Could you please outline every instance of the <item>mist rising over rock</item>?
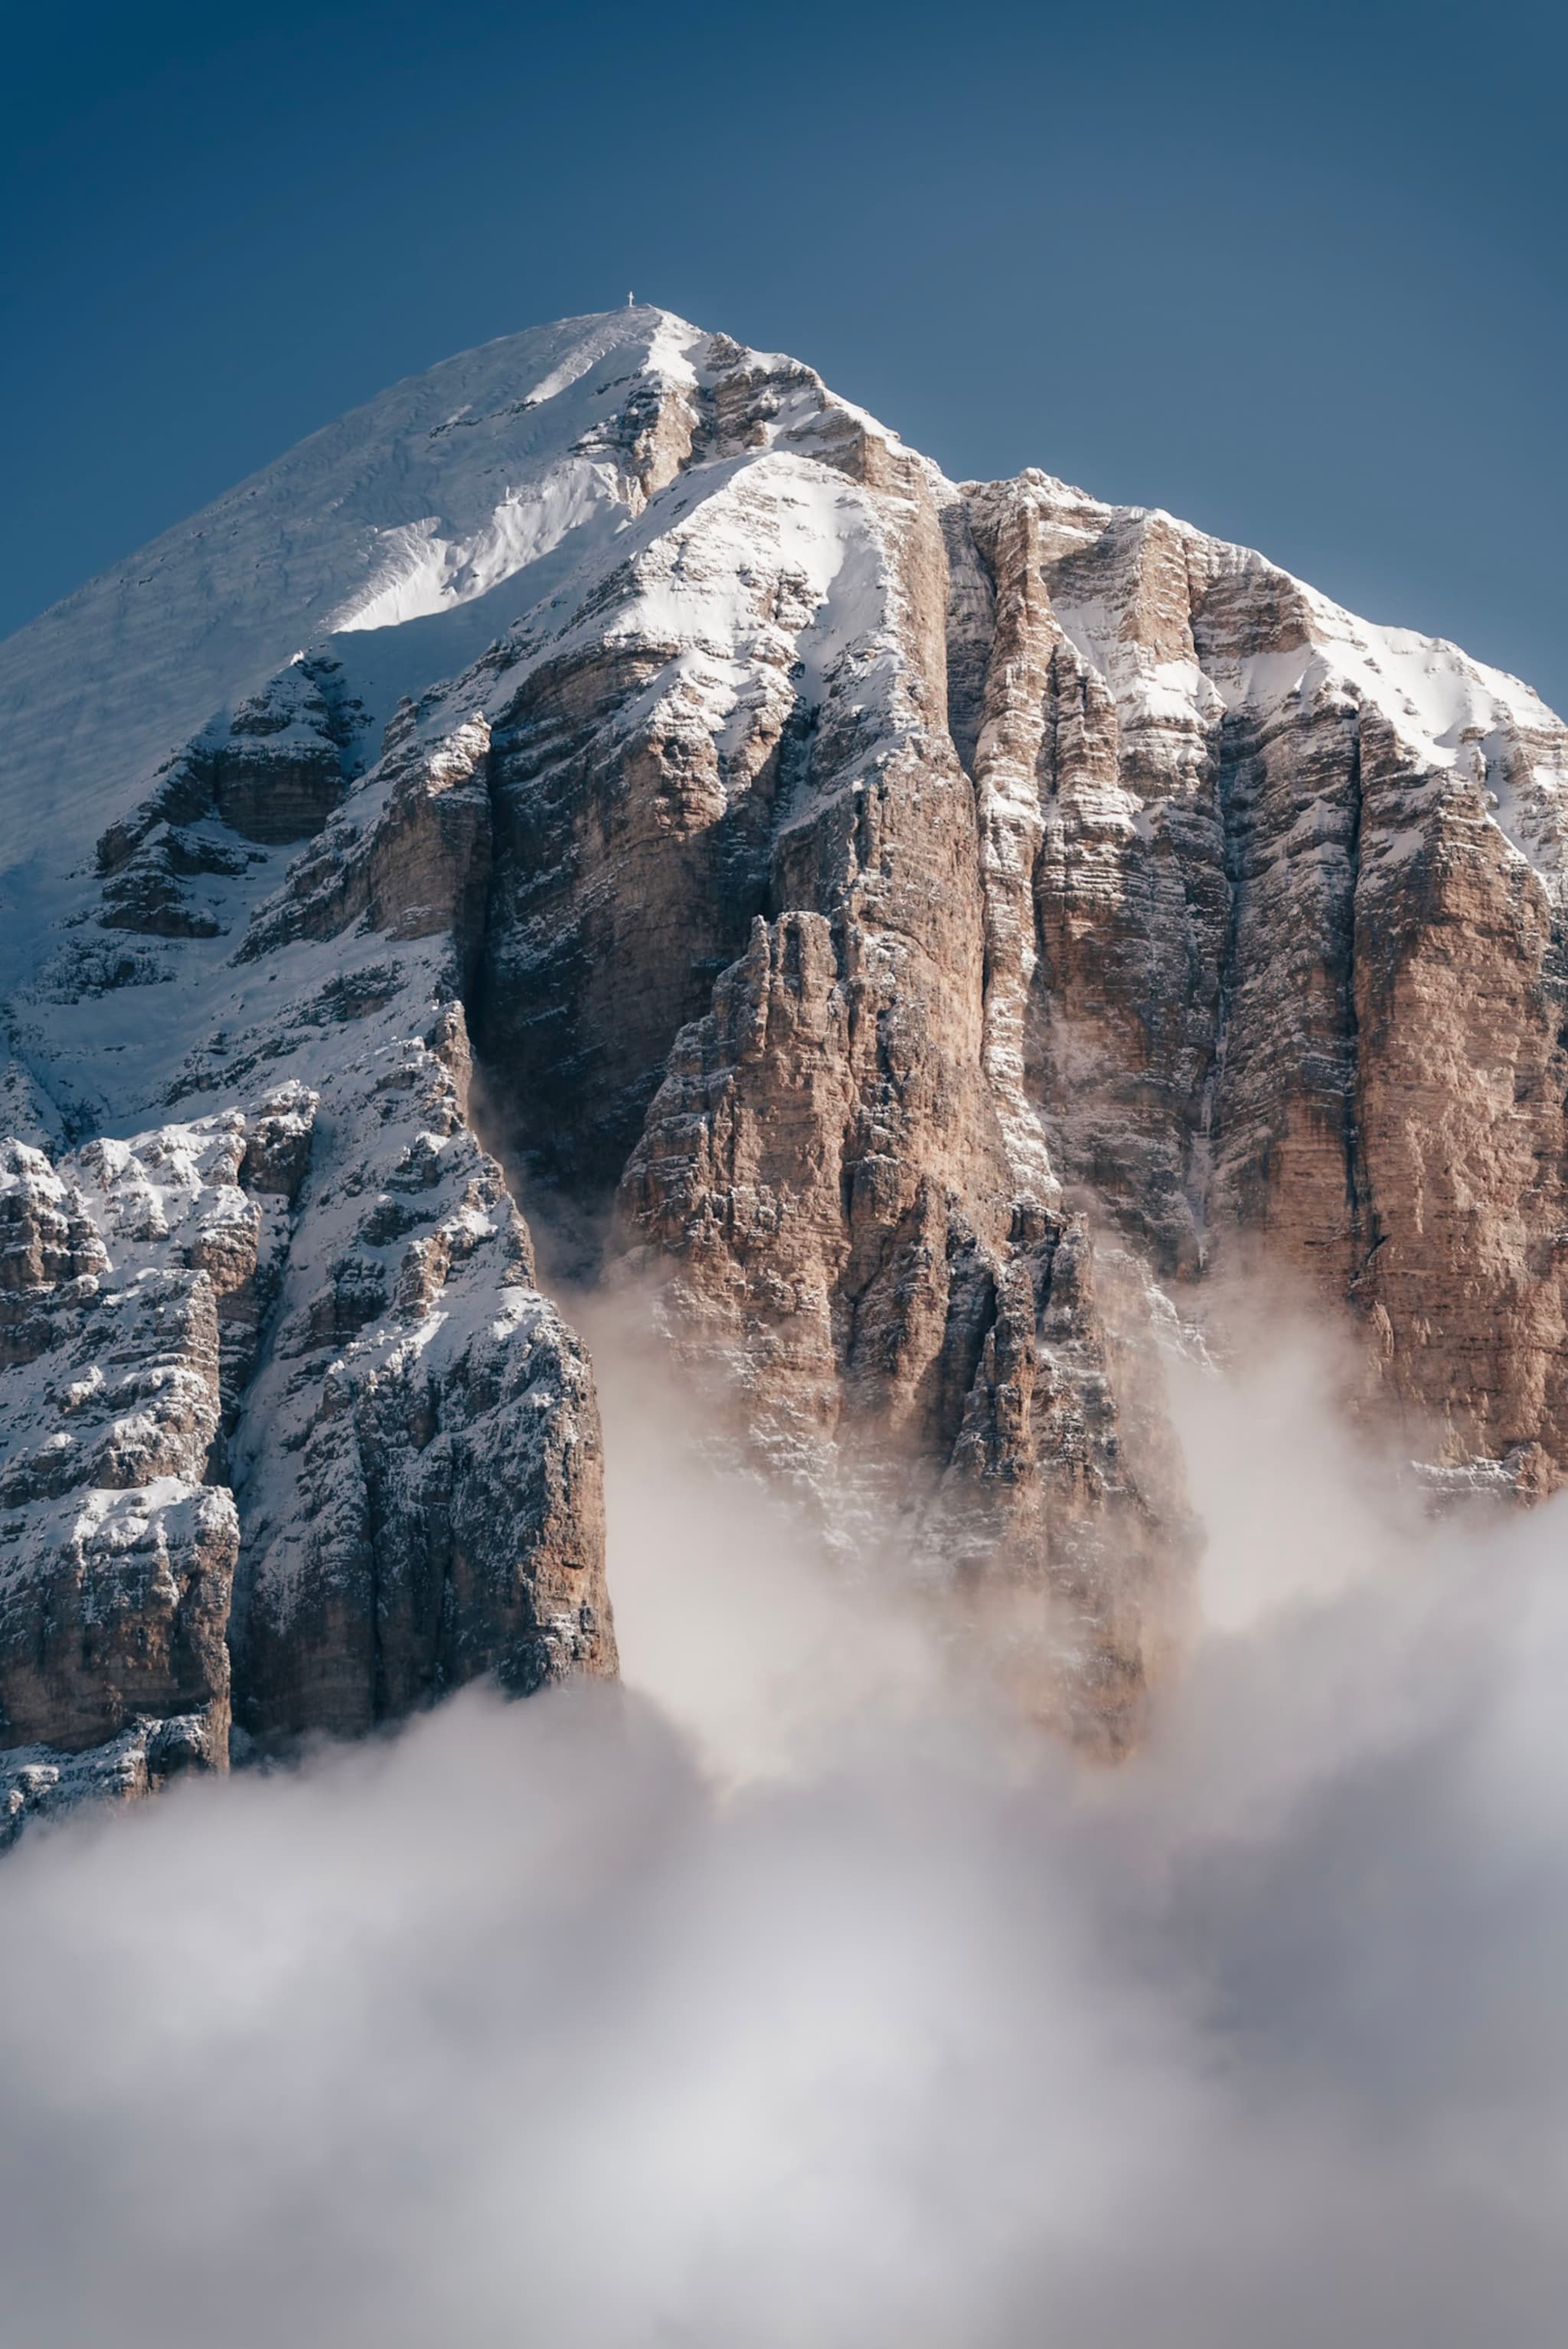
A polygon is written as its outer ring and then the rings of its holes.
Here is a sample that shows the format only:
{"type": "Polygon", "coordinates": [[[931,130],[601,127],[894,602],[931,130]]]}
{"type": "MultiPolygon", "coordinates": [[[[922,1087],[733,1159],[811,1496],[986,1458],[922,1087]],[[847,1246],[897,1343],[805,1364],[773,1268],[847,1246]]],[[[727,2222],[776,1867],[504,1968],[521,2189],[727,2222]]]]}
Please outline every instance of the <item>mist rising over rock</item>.
{"type": "Polygon", "coordinates": [[[1567,1475],[1563,894],[1568,732],[1526,688],[1440,643],[1357,620],[1256,554],[1036,473],[959,486],[796,362],[637,308],[511,336],[395,386],[0,647],[5,839],[0,1268],[0,1743],[13,1820],[87,1789],[135,1794],[181,1769],[390,1722],[484,1674],[518,1692],[615,1665],[603,1552],[602,1438],[588,1353],[540,1286],[518,1195],[572,1225],[574,1278],[647,1294],[678,1369],[841,1544],[876,1537],[918,1585],[1043,1594],[1054,1624],[1039,1700],[1092,1744],[1122,1750],[1185,1615],[1193,1546],[1161,1368],[1219,1271],[1259,1269],[1328,1302],[1351,1337],[1364,1402],[1402,1424],[1437,1483],[1536,1497],[1567,1475]]]}

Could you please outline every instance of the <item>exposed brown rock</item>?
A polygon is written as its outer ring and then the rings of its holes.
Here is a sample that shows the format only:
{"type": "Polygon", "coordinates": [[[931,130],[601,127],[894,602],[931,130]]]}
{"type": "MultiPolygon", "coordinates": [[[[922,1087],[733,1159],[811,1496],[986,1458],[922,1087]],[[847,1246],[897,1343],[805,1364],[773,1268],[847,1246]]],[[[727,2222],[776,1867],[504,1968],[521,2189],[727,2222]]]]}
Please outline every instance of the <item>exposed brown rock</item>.
{"type": "Polygon", "coordinates": [[[1108,507],[1042,473],[958,488],[802,367],[645,311],[521,337],[515,384],[499,346],[387,397],[404,436],[364,477],[423,482],[414,509],[322,523],[312,595],[335,631],[256,690],[253,672],[186,747],[121,794],[43,971],[6,1014],[16,1053],[0,1099],[43,1155],[11,1149],[0,1205],[0,1411],[22,1431],[2,1473],[22,1515],[181,1486],[136,1538],[49,1531],[7,1652],[23,1810],[84,1777],[121,1793],[152,1782],[176,1719],[219,1720],[210,1625],[228,1609],[227,1494],[242,1533],[229,1633],[244,1727],[261,1741],[366,1728],[484,1671],[514,1688],[614,1662],[601,1565],[598,1421],[583,1350],[535,1288],[527,1234],[469,1113],[467,1032],[478,1040],[493,1121],[524,1181],[573,1211],[580,1268],[648,1278],[679,1357],[699,1377],[721,1365],[736,1425],[844,1544],[882,1540],[916,1576],[1017,1613],[1016,1670],[1033,1699],[1112,1750],[1135,1734],[1149,1677],[1181,1629],[1191,1545],[1156,1344],[1200,1315],[1210,1273],[1242,1268],[1315,1288],[1354,1333],[1372,1399],[1442,1479],[1531,1496],[1568,1480],[1563,882],[1568,734],[1525,688],[1427,640],[1366,626],[1265,562],[1156,512],[1108,507]],[[108,1297],[145,1247],[142,1293],[167,1377],[147,1412],[55,1426],[54,1379],[101,1351],[108,1297]],[[72,1593],[103,1584],[125,1621],[151,1609],[141,1662],[86,1650],[72,1593]],[[197,1223],[137,1236],[161,1153],[201,1166],[197,1223]],[[407,620],[377,754],[366,709],[380,669],[357,646],[407,620]]]}

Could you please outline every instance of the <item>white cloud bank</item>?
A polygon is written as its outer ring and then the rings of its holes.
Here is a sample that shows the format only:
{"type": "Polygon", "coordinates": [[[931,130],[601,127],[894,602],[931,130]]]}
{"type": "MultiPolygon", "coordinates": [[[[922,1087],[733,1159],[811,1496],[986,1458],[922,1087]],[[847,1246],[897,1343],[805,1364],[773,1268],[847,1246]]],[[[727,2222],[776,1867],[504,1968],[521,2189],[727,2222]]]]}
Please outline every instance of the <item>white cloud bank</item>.
{"type": "Polygon", "coordinates": [[[1089,1774],[954,1689],[940,1643],[913,1618],[825,1579],[761,1503],[693,1475],[628,1366],[610,1370],[617,1581],[628,1690],[573,1689],[508,1709],[472,1692],[387,1744],[328,1754],[296,1774],[190,1787],[143,1811],[24,1843],[0,1874],[0,2342],[17,2349],[1547,2349],[1568,2301],[1568,1594],[1561,1506],[1488,1529],[1423,1533],[1325,1421],[1310,1366],[1187,1397],[1189,1455],[1212,1538],[1211,1633],[1130,1766],[1089,1774]]]}

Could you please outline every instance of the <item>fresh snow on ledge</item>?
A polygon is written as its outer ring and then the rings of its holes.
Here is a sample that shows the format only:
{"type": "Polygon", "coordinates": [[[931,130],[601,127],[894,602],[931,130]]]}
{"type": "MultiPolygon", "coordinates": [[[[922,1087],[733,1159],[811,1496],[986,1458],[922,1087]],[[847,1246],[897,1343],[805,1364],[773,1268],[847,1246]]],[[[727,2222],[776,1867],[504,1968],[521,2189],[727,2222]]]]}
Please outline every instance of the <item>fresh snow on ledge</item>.
{"type": "MultiPolygon", "coordinates": [[[[459,676],[517,621],[635,549],[639,493],[624,471],[617,427],[638,391],[686,390],[712,378],[713,339],[668,312],[640,306],[575,318],[497,340],[391,387],[83,588],[0,647],[0,996],[30,973],[46,927],[77,902],[68,876],[88,864],[99,832],[139,801],[159,764],[263,686],[304,648],[336,639],[373,724],[383,722],[399,698],[459,676]]],[[[1062,602],[1057,616],[1133,724],[1217,727],[1227,707],[1262,713],[1298,692],[1342,691],[1377,705],[1425,766],[1476,773],[1493,820],[1519,851],[1555,880],[1563,861],[1556,824],[1568,786],[1563,730],[1531,689],[1435,639],[1362,622],[1304,587],[1312,642],[1231,663],[1153,662],[1124,636],[1117,611],[1062,602]]],[[[722,700],[725,674],[740,664],[747,499],[768,492],[798,510],[801,588],[820,605],[818,652],[832,657],[879,598],[858,575],[870,558],[852,484],[816,460],[807,422],[817,395],[786,381],[762,445],[744,456],[729,492],[668,541],[687,543],[681,573],[658,588],[658,557],[642,564],[645,623],[692,628],[693,680],[722,700]]],[[[1107,507],[1042,473],[1032,473],[1062,544],[1161,525],[1210,550],[1217,543],[1156,512],[1107,507]]],[[[835,400],[834,410],[892,441],[875,421],[835,400]]],[[[754,363],[787,377],[790,362],[752,354],[754,363]]],[[[1226,557],[1271,570],[1260,558],[1222,549],[1226,557]]]]}

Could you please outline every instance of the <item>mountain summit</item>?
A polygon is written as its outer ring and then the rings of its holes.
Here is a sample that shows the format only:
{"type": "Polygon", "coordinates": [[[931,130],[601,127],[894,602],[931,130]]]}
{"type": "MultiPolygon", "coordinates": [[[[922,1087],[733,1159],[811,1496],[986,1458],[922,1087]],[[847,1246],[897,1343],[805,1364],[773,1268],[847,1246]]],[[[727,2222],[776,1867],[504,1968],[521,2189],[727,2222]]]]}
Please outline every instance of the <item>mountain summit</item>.
{"type": "Polygon", "coordinates": [[[1109,507],[1044,473],[959,486],[802,366],[638,307],[509,336],[393,388],[93,583],[0,647],[4,819],[0,1268],[0,1792],[14,1822],[85,1792],[129,1793],[312,1733],[356,1733],[484,1672],[521,1692],[571,1671],[614,1671],[592,1366],[537,1278],[511,1181],[603,1236],[595,1269],[650,1290],[665,1344],[841,1542],[880,1538],[932,1587],[1030,1593],[1049,1613],[1041,1699],[1091,1741],[1124,1744],[1180,1615],[1189,1540],[1160,1370],[1216,1266],[1271,1266],[1332,1300],[1435,1481],[1533,1496],[1568,1476],[1563,885],[1568,731],[1526,688],[1437,641],[1358,621],[1271,564],[1154,511],[1109,507]],[[469,1105],[476,1052],[490,1104],[486,1147],[469,1105]]]}

